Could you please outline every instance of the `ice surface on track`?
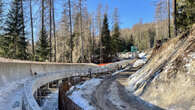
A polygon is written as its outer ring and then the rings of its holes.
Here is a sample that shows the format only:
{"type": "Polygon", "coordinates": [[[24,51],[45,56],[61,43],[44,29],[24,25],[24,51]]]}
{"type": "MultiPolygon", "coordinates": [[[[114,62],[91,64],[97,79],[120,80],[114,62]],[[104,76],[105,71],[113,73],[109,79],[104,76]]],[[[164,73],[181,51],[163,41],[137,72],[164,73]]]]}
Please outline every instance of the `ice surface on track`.
{"type": "Polygon", "coordinates": [[[90,104],[89,99],[92,97],[89,97],[93,95],[91,94],[96,90],[96,86],[97,86],[101,83],[102,79],[93,78],[93,79],[86,81],[82,84],[81,85],[77,85],[71,88],[69,92],[67,93],[71,95],[67,96],[75,103],[83,109],[86,110],[96,110],[94,109],[96,108],[91,105],[90,104]]]}
{"type": "Polygon", "coordinates": [[[0,88],[0,110],[21,110],[22,108],[22,100],[23,88],[24,84],[28,78],[21,80],[13,82],[13,83],[8,84],[3,87],[0,88]]]}

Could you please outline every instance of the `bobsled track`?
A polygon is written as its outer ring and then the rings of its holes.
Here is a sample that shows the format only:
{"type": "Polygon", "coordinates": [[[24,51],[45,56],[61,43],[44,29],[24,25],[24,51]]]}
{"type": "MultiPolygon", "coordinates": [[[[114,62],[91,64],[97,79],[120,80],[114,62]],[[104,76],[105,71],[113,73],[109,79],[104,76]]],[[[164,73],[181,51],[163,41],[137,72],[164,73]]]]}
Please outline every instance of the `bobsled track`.
{"type": "Polygon", "coordinates": [[[124,68],[129,65],[130,65],[130,60],[125,60],[118,62],[114,63],[103,66],[98,66],[94,64],[66,64],[50,63],[28,62],[24,62],[12,61],[0,62],[0,110],[10,109],[13,110],[41,110],[41,108],[38,103],[36,99],[36,94],[38,94],[39,89],[44,86],[55,81],[57,84],[61,82],[65,79],[72,77],[76,77],[92,75],[96,75],[102,73],[108,72],[112,72],[124,68]],[[10,84],[14,83],[14,85],[17,81],[22,83],[19,87],[15,87],[15,89],[6,89],[8,88],[10,84]],[[16,94],[22,95],[16,99],[18,100],[14,102],[16,94]],[[6,92],[1,92],[3,91],[8,91],[6,92]],[[11,108],[6,108],[8,107],[13,107],[11,108]]]}

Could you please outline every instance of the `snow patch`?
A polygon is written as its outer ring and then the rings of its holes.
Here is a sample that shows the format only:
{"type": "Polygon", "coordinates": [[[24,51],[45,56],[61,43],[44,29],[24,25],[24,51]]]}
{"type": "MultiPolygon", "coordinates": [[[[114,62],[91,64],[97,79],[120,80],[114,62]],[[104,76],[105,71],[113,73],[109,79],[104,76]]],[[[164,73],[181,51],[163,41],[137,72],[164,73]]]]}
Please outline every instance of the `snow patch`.
{"type": "Polygon", "coordinates": [[[92,97],[90,97],[95,90],[96,90],[96,86],[97,86],[101,83],[102,79],[93,78],[93,79],[86,81],[82,84],[74,86],[75,87],[72,87],[68,93],[68,94],[71,93],[68,97],[76,104],[82,108],[84,110],[95,110],[95,107],[91,105],[90,104],[89,99],[92,97]]]}
{"type": "Polygon", "coordinates": [[[138,57],[142,59],[146,59],[146,53],[142,53],[144,52],[140,53],[139,52],[138,57]]]}
{"type": "Polygon", "coordinates": [[[192,53],[188,55],[194,59],[195,59],[195,52],[192,53]]]}
{"type": "Polygon", "coordinates": [[[140,59],[136,60],[136,61],[133,65],[133,67],[136,67],[141,66],[141,65],[146,63],[146,59],[140,59]]]}

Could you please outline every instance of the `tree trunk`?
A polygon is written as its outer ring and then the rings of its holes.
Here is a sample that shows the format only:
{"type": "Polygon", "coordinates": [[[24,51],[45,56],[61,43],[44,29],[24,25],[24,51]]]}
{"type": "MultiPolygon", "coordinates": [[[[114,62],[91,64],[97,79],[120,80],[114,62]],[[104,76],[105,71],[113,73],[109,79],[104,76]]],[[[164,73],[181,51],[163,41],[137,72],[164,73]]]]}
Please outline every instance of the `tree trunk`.
{"type": "Polygon", "coordinates": [[[24,22],[24,18],[23,5],[23,0],[20,0],[21,4],[21,8],[22,18],[22,33],[24,38],[25,36],[25,32],[24,27],[25,29],[24,22]]]}
{"type": "Polygon", "coordinates": [[[35,55],[34,42],[34,38],[33,27],[33,23],[32,10],[32,0],[30,0],[30,14],[31,26],[31,30],[32,44],[32,48],[33,60],[35,60],[35,55]]]}
{"type": "Polygon", "coordinates": [[[80,16],[80,32],[81,46],[81,63],[85,62],[84,61],[84,53],[83,44],[83,40],[82,31],[83,33],[82,26],[82,0],[79,0],[79,4],[80,16]]]}
{"type": "Polygon", "coordinates": [[[176,38],[177,34],[177,23],[176,18],[177,14],[176,1],[177,0],[173,0],[173,17],[174,31],[174,35],[176,38]]]}
{"type": "Polygon", "coordinates": [[[71,53],[70,51],[71,57],[70,55],[71,59],[70,57],[71,63],[73,63],[73,45],[72,32],[72,17],[71,8],[71,4],[70,0],[68,0],[69,8],[69,22],[70,36],[70,41],[71,53]]]}
{"type": "Polygon", "coordinates": [[[43,36],[44,26],[44,0],[42,0],[42,14],[41,12],[42,16],[42,22],[41,20],[42,24],[42,28],[41,26],[42,30],[41,28],[41,33],[43,36]]]}
{"type": "Polygon", "coordinates": [[[102,44],[101,31],[102,25],[101,12],[102,5],[100,4],[99,4],[97,12],[97,21],[99,36],[99,41],[100,55],[100,59],[99,59],[101,64],[102,62],[103,64],[103,57],[102,54],[103,56],[102,52],[103,54],[102,49],[102,44]]]}
{"type": "Polygon", "coordinates": [[[94,61],[95,47],[95,38],[94,40],[95,36],[95,20],[93,18],[92,21],[93,19],[92,24],[93,22],[92,27],[92,59],[91,57],[92,61],[94,61]]]}
{"type": "Polygon", "coordinates": [[[53,20],[53,28],[54,42],[54,52],[55,50],[54,59],[55,63],[57,61],[57,57],[56,59],[57,55],[56,57],[57,53],[57,43],[56,32],[55,27],[56,29],[55,24],[55,13],[54,0],[52,0],[52,6],[53,20]]]}
{"type": "Polygon", "coordinates": [[[168,12],[168,37],[171,38],[171,34],[170,25],[170,0],[167,0],[167,4],[168,12]]]}
{"type": "Polygon", "coordinates": [[[51,2],[53,1],[49,0],[49,17],[50,27],[50,31],[49,35],[50,35],[49,39],[50,43],[50,59],[49,59],[51,63],[52,59],[52,37],[51,39],[52,35],[52,17],[51,12],[52,8],[51,10],[52,4],[51,2]]]}

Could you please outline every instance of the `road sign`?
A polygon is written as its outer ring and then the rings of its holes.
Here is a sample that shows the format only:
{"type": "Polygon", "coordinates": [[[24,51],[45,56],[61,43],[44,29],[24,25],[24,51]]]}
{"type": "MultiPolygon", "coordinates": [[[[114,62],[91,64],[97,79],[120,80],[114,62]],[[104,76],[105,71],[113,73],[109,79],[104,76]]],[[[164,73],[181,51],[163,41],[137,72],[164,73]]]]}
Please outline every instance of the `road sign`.
{"type": "Polygon", "coordinates": [[[135,46],[131,46],[131,52],[137,52],[137,47],[135,46]]]}

